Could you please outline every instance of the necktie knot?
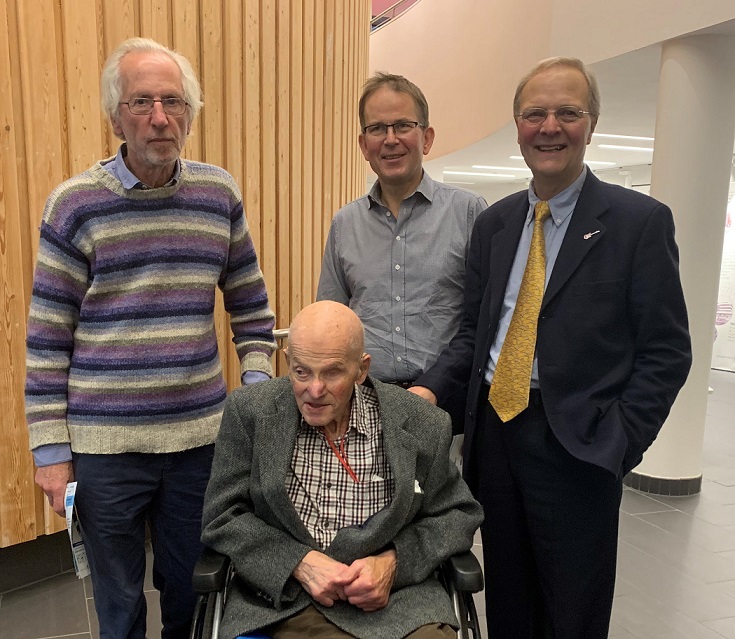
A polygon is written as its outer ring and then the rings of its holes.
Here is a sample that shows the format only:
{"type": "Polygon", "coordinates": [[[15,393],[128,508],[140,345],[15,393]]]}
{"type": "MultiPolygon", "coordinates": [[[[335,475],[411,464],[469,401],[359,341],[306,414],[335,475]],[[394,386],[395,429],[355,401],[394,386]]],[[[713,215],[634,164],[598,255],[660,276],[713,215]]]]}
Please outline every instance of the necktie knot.
{"type": "Polygon", "coordinates": [[[542,222],[551,215],[550,209],[548,201],[539,201],[535,206],[535,221],[542,222]]]}

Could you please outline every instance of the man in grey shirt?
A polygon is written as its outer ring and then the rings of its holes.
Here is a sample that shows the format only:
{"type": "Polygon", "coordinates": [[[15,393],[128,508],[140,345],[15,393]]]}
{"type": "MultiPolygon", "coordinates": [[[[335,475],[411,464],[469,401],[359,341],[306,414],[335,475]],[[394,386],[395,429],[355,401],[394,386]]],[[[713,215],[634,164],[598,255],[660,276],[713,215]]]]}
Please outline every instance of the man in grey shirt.
{"type": "Polygon", "coordinates": [[[458,329],[462,301],[466,252],[475,218],[487,205],[484,199],[467,191],[434,181],[423,171],[422,160],[433,144],[434,130],[429,124],[428,104],[421,90],[403,76],[378,73],[366,82],[359,103],[359,114],[362,131],[359,137],[360,149],[379,179],[368,194],[348,204],[337,213],[332,223],[324,254],[317,298],[338,301],[351,307],[364,323],[367,352],[372,356],[372,372],[379,380],[407,386],[432,365],[458,329]]]}

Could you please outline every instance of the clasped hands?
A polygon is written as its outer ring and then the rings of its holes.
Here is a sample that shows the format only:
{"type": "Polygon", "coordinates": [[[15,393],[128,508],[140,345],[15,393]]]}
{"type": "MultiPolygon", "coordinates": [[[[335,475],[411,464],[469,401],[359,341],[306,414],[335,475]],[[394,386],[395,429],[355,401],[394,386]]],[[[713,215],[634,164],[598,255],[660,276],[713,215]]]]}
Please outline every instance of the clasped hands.
{"type": "Polygon", "coordinates": [[[387,605],[396,570],[396,551],[391,549],[379,554],[356,560],[349,565],[337,561],[318,551],[313,550],[308,553],[292,573],[315,601],[330,608],[338,600],[346,601],[366,612],[376,611],[387,605]]]}

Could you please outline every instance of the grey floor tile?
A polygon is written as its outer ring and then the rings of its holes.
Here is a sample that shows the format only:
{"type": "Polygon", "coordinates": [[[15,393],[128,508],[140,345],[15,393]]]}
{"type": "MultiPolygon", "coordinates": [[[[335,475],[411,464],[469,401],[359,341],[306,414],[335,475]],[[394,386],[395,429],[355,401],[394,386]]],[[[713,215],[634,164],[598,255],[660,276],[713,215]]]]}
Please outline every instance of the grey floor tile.
{"type": "Polygon", "coordinates": [[[3,597],[0,612],[0,639],[32,639],[89,633],[90,629],[87,617],[83,585],[73,573],[65,573],[28,587],[7,593],[3,597]]]}
{"type": "Polygon", "coordinates": [[[724,557],[722,553],[713,552],[703,547],[699,546],[690,539],[661,530],[657,530],[641,535],[632,536],[625,538],[627,543],[696,579],[706,583],[721,582],[735,579],[735,561],[724,557]]]}
{"type": "Polygon", "coordinates": [[[674,607],[663,604],[641,593],[638,597],[625,596],[614,599],[613,611],[613,623],[635,637],[642,639],[723,639],[720,635],[713,630],[682,613],[674,607]]]}
{"type": "Polygon", "coordinates": [[[666,511],[673,510],[674,508],[658,500],[658,497],[651,496],[631,489],[627,489],[623,491],[621,506],[621,511],[633,515],[666,511]]]}
{"type": "Polygon", "coordinates": [[[619,539],[626,539],[631,536],[647,534],[649,532],[661,531],[662,529],[651,523],[642,519],[638,516],[629,514],[624,512],[620,512],[619,521],[619,539]]]}
{"type": "Polygon", "coordinates": [[[719,591],[735,599],[735,581],[729,581],[727,582],[723,582],[715,585],[717,586],[719,591]]]}
{"type": "Polygon", "coordinates": [[[673,510],[672,511],[644,514],[637,516],[646,521],[667,531],[690,539],[694,542],[714,552],[719,552],[731,550],[735,550],[735,532],[726,529],[679,511],[673,510]]]}
{"type": "Polygon", "coordinates": [[[635,594],[639,592],[639,590],[635,585],[618,575],[616,578],[615,591],[614,595],[615,597],[628,595],[635,596],[635,594]]]}
{"type": "MultiPolygon", "coordinates": [[[[618,556],[618,576],[636,586],[641,592],[634,595],[615,598],[616,602],[623,599],[650,599],[678,611],[696,621],[704,621],[725,618],[732,615],[733,605],[732,599],[719,588],[717,584],[707,584],[691,577],[680,568],[670,565],[665,561],[638,549],[624,540],[621,544],[621,549],[618,556]]],[[[635,633],[633,629],[625,627],[629,630],[635,633]]]]}
{"type": "Polygon", "coordinates": [[[727,639],[735,639],[735,617],[731,617],[731,618],[706,622],[706,626],[714,630],[727,639]]]}
{"type": "Polygon", "coordinates": [[[701,496],[713,502],[728,505],[735,504],[735,487],[725,486],[705,478],[702,483],[701,496]]]}
{"type": "Polygon", "coordinates": [[[640,639],[623,628],[617,624],[613,622],[610,627],[609,633],[608,635],[609,639],[640,639]]]}

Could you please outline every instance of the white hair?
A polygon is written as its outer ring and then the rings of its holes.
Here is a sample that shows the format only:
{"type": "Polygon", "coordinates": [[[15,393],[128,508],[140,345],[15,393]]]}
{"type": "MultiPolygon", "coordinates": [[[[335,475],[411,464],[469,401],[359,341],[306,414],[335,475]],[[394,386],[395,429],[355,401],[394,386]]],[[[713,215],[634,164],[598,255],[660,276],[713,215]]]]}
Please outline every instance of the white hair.
{"type": "Polygon", "coordinates": [[[181,73],[184,96],[190,116],[190,123],[194,120],[203,104],[201,97],[201,89],[200,84],[189,61],[182,55],[149,38],[141,38],[137,37],[128,39],[119,45],[108,58],[103,69],[101,77],[101,103],[103,111],[110,117],[117,117],[119,110],[119,103],[122,96],[122,82],[120,72],[120,64],[124,56],[131,52],[148,51],[160,52],[168,56],[177,64],[181,73]]]}

